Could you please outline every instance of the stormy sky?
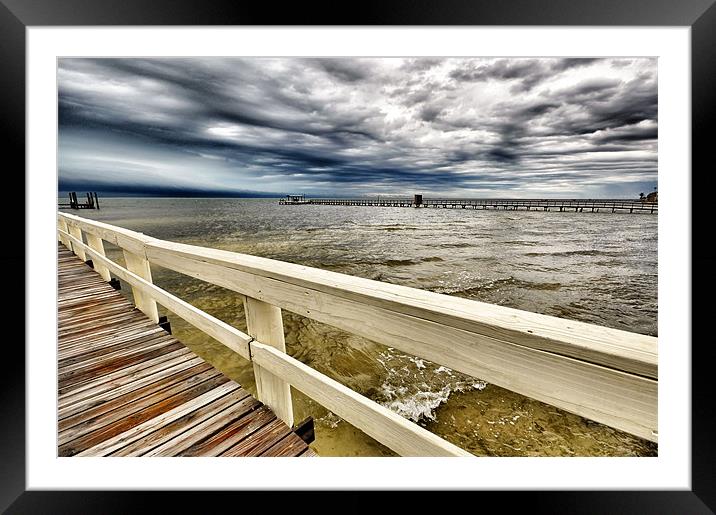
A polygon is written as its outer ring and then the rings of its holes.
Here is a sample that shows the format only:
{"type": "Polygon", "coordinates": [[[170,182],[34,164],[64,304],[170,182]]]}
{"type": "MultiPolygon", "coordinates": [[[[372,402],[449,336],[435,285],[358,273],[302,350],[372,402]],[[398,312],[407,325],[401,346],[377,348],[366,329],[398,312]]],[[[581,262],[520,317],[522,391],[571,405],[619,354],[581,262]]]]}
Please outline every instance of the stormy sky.
{"type": "Polygon", "coordinates": [[[653,191],[657,183],[657,59],[527,58],[248,58],[59,59],[58,77],[59,125],[59,189],[137,194],[223,195],[266,193],[353,196],[422,194],[426,196],[497,197],[632,197],[653,191]]]}

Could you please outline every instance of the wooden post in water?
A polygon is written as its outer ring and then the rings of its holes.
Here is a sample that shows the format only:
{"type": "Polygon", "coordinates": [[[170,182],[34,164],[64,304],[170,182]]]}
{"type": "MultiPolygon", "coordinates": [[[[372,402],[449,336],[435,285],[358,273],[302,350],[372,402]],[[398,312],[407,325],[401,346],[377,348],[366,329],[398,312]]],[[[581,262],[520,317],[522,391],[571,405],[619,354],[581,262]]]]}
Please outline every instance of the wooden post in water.
{"type": "MultiPolygon", "coordinates": [[[[259,300],[249,297],[245,297],[244,304],[248,334],[259,342],[273,347],[285,353],[285,344],[281,312],[280,308],[259,300]]],[[[278,377],[253,362],[258,399],[272,409],[280,419],[284,421],[290,428],[293,424],[293,412],[290,385],[278,377]]]]}
{"type": "MultiPolygon", "coordinates": [[[[103,244],[103,240],[99,237],[87,231],[87,243],[89,247],[96,251],[103,256],[105,256],[105,252],[103,244]]],[[[111,282],[111,276],[109,270],[106,265],[105,265],[98,260],[93,260],[93,264],[94,268],[102,277],[106,282],[111,282]]]]}
{"type": "MultiPolygon", "coordinates": [[[[126,266],[129,271],[141,277],[152,284],[151,268],[148,260],[127,250],[123,250],[126,266]]],[[[159,316],[156,301],[133,286],[132,289],[136,307],[144,313],[155,323],[159,324],[159,316]]]]}
{"type": "Polygon", "coordinates": [[[98,192],[94,192],[94,196],[95,200],[96,208],[98,210],[100,209],[99,204],[97,193],[98,192]]]}

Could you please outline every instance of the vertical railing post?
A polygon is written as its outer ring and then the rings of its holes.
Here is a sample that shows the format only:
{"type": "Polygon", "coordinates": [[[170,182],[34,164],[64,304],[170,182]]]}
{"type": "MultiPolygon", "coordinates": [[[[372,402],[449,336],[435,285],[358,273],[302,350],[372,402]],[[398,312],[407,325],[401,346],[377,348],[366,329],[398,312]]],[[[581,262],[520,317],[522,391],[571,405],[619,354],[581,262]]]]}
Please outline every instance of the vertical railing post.
{"type": "MultiPolygon", "coordinates": [[[[64,232],[69,232],[67,223],[64,218],[58,218],[58,229],[64,232]]],[[[59,240],[70,250],[72,249],[71,244],[68,238],[63,235],[59,235],[59,240]]]]}
{"type": "MultiPolygon", "coordinates": [[[[70,223],[69,226],[69,233],[75,238],[83,242],[82,231],[80,227],[74,224],[70,223]]],[[[86,261],[84,249],[77,245],[72,244],[72,250],[82,261],[86,261]]]]}
{"type": "MultiPolygon", "coordinates": [[[[253,298],[245,297],[244,302],[248,333],[259,342],[273,347],[285,353],[285,344],[282,317],[280,308],[253,298]]],[[[258,399],[273,410],[275,414],[289,426],[293,427],[293,412],[290,385],[278,377],[253,362],[258,399]]]]}
{"type": "MultiPolygon", "coordinates": [[[[147,259],[143,257],[123,249],[126,266],[129,271],[139,276],[150,283],[152,282],[151,270],[150,265],[147,259]]],[[[156,301],[152,298],[148,296],[136,287],[132,286],[133,295],[136,307],[156,323],[160,323],[156,301]]]]}
{"type": "MultiPolygon", "coordinates": [[[[103,240],[99,237],[87,231],[86,237],[88,246],[100,254],[100,255],[105,256],[105,252],[103,244],[103,240]]],[[[98,260],[93,260],[93,266],[95,270],[99,273],[106,282],[109,282],[111,279],[110,273],[108,268],[98,260]]]]}

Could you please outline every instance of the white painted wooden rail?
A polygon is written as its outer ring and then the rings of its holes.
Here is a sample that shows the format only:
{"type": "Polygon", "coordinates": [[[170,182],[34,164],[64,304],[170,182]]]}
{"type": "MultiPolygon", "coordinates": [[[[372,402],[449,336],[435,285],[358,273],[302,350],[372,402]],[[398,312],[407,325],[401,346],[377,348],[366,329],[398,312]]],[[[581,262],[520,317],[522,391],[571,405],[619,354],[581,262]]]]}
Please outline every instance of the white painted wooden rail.
{"type": "Polygon", "coordinates": [[[141,233],[59,212],[58,217],[58,239],[131,284],[137,306],[152,319],[156,317],[156,301],[254,363],[259,398],[289,424],[293,422],[289,383],[402,455],[458,455],[467,453],[286,355],[281,322],[281,308],[426,359],[652,441],[657,441],[657,399],[658,381],[657,338],[356,277],[275,260],[155,239],[141,233]],[[151,284],[151,263],[236,291],[244,297],[250,337],[151,284]],[[130,271],[104,257],[102,239],[123,248],[130,271]],[[89,246],[80,239],[86,233],[89,246]]]}

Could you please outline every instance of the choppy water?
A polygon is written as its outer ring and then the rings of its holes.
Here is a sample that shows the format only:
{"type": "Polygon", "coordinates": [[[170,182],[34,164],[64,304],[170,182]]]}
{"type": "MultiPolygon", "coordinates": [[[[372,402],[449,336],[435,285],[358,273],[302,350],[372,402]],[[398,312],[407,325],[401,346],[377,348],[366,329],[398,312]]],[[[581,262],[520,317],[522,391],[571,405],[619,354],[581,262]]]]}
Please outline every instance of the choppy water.
{"type": "MultiPolygon", "coordinates": [[[[158,238],[251,254],[576,320],[657,336],[657,216],[608,213],[517,212],[322,206],[279,206],[275,199],[187,199],[101,198],[101,211],[85,210],[78,214],[138,231],[158,238]]],[[[287,353],[475,454],[495,456],[654,456],[658,450],[656,445],[429,362],[284,311],[287,353]]],[[[294,389],[294,406],[296,421],[312,414],[316,423],[316,441],[312,446],[323,456],[384,456],[392,452],[294,389]]],[[[236,293],[153,266],[154,282],[217,317],[245,331],[242,303],[236,293]]],[[[250,391],[255,390],[251,365],[169,313],[174,335],[250,391]]],[[[121,252],[108,246],[108,256],[123,263],[121,252]]]]}

